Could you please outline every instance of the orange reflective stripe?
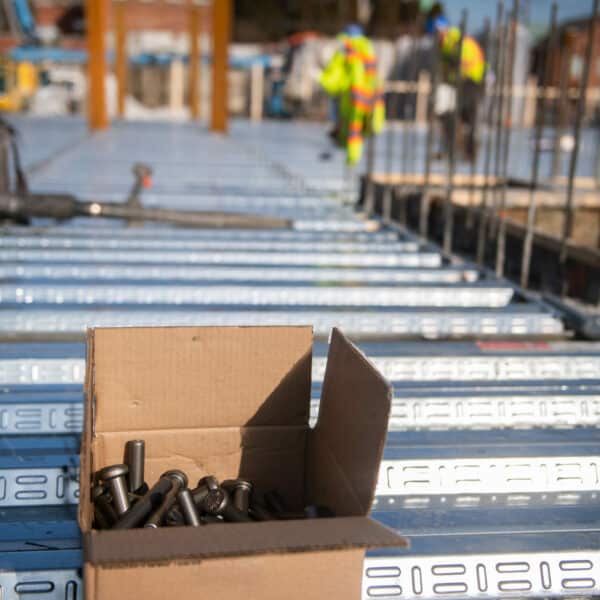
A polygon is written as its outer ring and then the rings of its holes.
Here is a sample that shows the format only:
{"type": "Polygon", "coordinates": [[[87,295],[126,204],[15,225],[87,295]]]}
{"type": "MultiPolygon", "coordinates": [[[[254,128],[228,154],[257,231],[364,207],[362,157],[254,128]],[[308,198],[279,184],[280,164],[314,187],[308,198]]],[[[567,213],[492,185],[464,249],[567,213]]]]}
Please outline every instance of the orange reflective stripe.
{"type": "Polygon", "coordinates": [[[371,95],[357,94],[359,93],[352,92],[351,95],[353,101],[355,100],[363,103],[368,104],[372,103],[373,99],[373,96],[371,95]]]}
{"type": "Polygon", "coordinates": [[[362,110],[366,112],[370,112],[372,110],[372,106],[369,102],[368,104],[360,101],[353,101],[352,103],[353,107],[362,110]]]}

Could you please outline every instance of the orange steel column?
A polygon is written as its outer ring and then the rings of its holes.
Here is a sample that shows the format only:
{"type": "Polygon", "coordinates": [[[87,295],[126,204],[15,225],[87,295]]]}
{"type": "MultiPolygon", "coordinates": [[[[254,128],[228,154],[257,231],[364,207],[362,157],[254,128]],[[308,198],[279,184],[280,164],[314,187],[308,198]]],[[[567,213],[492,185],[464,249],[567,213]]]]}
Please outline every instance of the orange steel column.
{"type": "Polygon", "coordinates": [[[227,133],[228,125],[228,48],[231,32],[232,0],[213,0],[212,11],[212,27],[213,49],[212,74],[212,99],[210,129],[215,132],[227,133]]]}
{"type": "Polygon", "coordinates": [[[189,96],[190,112],[192,120],[197,120],[200,116],[200,92],[199,88],[200,80],[200,49],[199,45],[200,23],[200,7],[197,0],[190,0],[188,9],[189,13],[188,17],[190,49],[189,74],[189,96]]]}
{"type": "Polygon", "coordinates": [[[105,80],[107,72],[106,45],[107,11],[107,0],[86,0],[87,47],[88,53],[88,123],[91,130],[105,129],[109,125],[107,111],[105,87],[105,80]]]}
{"type": "Polygon", "coordinates": [[[113,4],[114,12],[115,53],[115,68],[117,83],[117,113],[120,118],[125,117],[125,103],[127,92],[128,62],[127,57],[126,6],[124,0],[115,0],[113,4]]]}

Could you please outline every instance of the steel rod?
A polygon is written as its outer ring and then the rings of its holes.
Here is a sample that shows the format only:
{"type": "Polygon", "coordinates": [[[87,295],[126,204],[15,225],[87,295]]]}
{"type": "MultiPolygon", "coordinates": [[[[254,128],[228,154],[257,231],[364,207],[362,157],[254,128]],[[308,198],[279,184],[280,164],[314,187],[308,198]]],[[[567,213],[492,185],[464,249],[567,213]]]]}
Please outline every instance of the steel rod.
{"type": "MultiPolygon", "coordinates": [[[[478,166],[478,146],[479,136],[474,134],[475,143],[474,154],[471,161],[470,168],[469,202],[471,209],[468,213],[467,222],[469,230],[474,229],[475,221],[474,199],[476,188],[475,183],[476,170],[478,166]]],[[[485,21],[483,37],[483,44],[485,49],[484,54],[484,72],[482,80],[483,84],[481,94],[479,101],[483,107],[487,101],[487,88],[486,81],[488,70],[488,61],[491,51],[491,24],[490,19],[486,17],[485,21]]],[[[481,208],[482,196],[480,193],[479,198],[478,214],[481,215],[481,208]]],[[[477,127],[481,119],[477,119],[475,126],[477,132],[477,127]]]]}
{"type": "Polygon", "coordinates": [[[596,24],[600,0],[593,0],[593,10],[589,24],[588,36],[584,68],[577,105],[574,127],[574,146],[570,161],[564,223],[561,244],[560,260],[562,280],[562,291],[564,296],[567,287],[564,269],[566,264],[567,257],[568,241],[572,237],[574,222],[574,185],[581,141],[581,131],[586,108],[588,84],[595,40],[596,24]]]}
{"type": "MultiPolygon", "coordinates": [[[[409,100],[405,105],[406,125],[408,129],[406,132],[406,140],[407,138],[405,165],[409,173],[415,172],[415,165],[416,131],[415,127],[416,107],[416,93],[413,98],[413,92],[408,92],[409,100]]],[[[419,54],[418,49],[419,45],[418,38],[418,27],[416,19],[411,29],[411,48],[410,67],[408,77],[411,84],[417,84],[418,70],[418,62],[419,54]]]]}
{"type": "MultiPolygon", "coordinates": [[[[486,17],[484,23],[483,41],[484,53],[484,72],[482,80],[482,86],[481,95],[479,99],[481,106],[485,106],[487,99],[487,89],[486,80],[488,69],[488,60],[490,55],[491,45],[491,24],[490,19],[486,17]]],[[[479,136],[474,133],[473,136],[475,142],[475,146],[473,150],[473,155],[470,164],[470,173],[469,200],[470,206],[473,210],[475,202],[474,201],[476,188],[474,183],[478,165],[479,152],[478,151],[479,147],[478,140],[479,136]]],[[[474,226],[475,211],[471,210],[468,214],[468,228],[473,230],[474,226]]],[[[477,126],[480,121],[479,117],[475,125],[477,132],[477,126]]]]}
{"type": "Polygon", "coordinates": [[[508,167],[510,150],[512,127],[513,99],[514,70],[515,66],[519,7],[520,3],[519,0],[514,0],[513,7],[513,12],[511,22],[510,45],[510,58],[508,62],[507,85],[508,102],[506,112],[506,117],[505,136],[502,161],[502,170],[500,204],[498,213],[499,225],[496,249],[496,275],[503,278],[505,265],[506,239],[506,220],[503,213],[506,207],[507,201],[508,167]]]}
{"type": "Polygon", "coordinates": [[[542,135],[545,127],[545,116],[547,105],[547,93],[550,76],[551,61],[556,45],[556,32],[557,4],[553,3],[551,10],[548,41],[543,66],[540,70],[542,94],[538,98],[536,120],[535,146],[533,159],[526,233],[523,248],[520,285],[526,289],[529,283],[532,249],[535,227],[537,204],[536,190],[538,185],[542,135]]]}
{"type": "Polygon", "coordinates": [[[188,211],[181,211],[158,208],[136,207],[125,204],[101,202],[87,202],[79,201],[73,196],[62,194],[33,194],[24,196],[0,194],[0,215],[12,218],[22,218],[43,217],[64,220],[80,216],[113,218],[131,221],[156,221],[186,227],[259,229],[266,228],[289,228],[293,225],[290,220],[249,214],[188,211]]]}
{"type": "Polygon", "coordinates": [[[562,44],[564,51],[560,53],[559,66],[560,71],[559,78],[559,86],[558,105],[555,130],[554,143],[552,161],[552,178],[554,179],[558,177],[562,169],[562,158],[561,141],[566,127],[568,103],[568,75],[571,58],[570,48],[564,44],[562,44]]]}
{"type": "Polygon", "coordinates": [[[424,181],[421,194],[420,203],[419,228],[419,235],[426,240],[428,236],[429,223],[430,201],[429,192],[431,176],[431,168],[436,115],[435,114],[435,99],[437,91],[439,78],[440,46],[436,40],[433,47],[433,61],[431,73],[431,81],[427,107],[427,113],[428,117],[425,150],[424,181]]]}
{"type": "Polygon", "coordinates": [[[476,258],[478,264],[482,265],[485,260],[485,252],[487,240],[487,233],[489,217],[489,183],[492,160],[494,117],[499,103],[500,83],[500,71],[501,65],[500,54],[503,46],[501,39],[504,14],[504,5],[503,0],[499,0],[497,7],[496,27],[494,47],[494,63],[493,68],[495,79],[489,106],[487,124],[487,134],[484,164],[484,183],[481,196],[481,204],[479,218],[477,243],[476,258]]]}
{"type": "Polygon", "coordinates": [[[505,100],[505,84],[507,68],[507,44],[504,43],[509,24],[508,16],[506,16],[506,20],[501,26],[499,46],[499,72],[497,86],[497,110],[495,124],[496,130],[495,137],[494,160],[494,174],[496,183],[494,187],[494,204],[496,208],[498,204],[498,181],[500,180],[501,166],[501,157],[502,153],[505,100]]]}
{"type": "Polygon", "coordinates": [[[463,10],[460,27],[460,36],[458,46],[458,53],[456,71],[457,78],[456,83],[456,94],[454,110],[453,110],[449,144],[448,145],[448,161],[447,184],[446,194],[444,208],[444,220],[443,251],[447,254],[452,253],[453,220],[453,208],[454,176],[456,168],[456,157],[457,131],[462,101],[463,82],[462,73],[462,52],[464,40],[466,33],[468,14],[468,10],[463,10]]]}
{"type": "MultiPolygon", "coordinates": [[[[386,136],[385,161],[385,172],[386,176],[390,176],[389,180],[384,184],[383,198],[382,215],[384,222],[390,222],[392,215],[392,184],[394,164],[395,134],[395,128],[393,124],[397,122],[397,115],[399,106],[398,93],[393,91],[390,96],[389,103],[388,128],[386,136]]],[[[396,69],[399,64],[396,61],[396,69]]],[[[399,68],[398,75],[401,75],[399,68]]]]}
{"type": "MultiPolygon", "coordinates": [[[[374,116],[374,111],[372,111],[371,118],[371,127],[370,127],[367,135],[366,152],[366,163],[365,198],[365,209],[367,216],[371,216],[373,214],[375,206],[375,185],[373,180],[375,163],[375,137],[373,133],[372,123],[374,116]]],[[[352,167],[350,167],[350,171],[352,172],[352,167]]]]}

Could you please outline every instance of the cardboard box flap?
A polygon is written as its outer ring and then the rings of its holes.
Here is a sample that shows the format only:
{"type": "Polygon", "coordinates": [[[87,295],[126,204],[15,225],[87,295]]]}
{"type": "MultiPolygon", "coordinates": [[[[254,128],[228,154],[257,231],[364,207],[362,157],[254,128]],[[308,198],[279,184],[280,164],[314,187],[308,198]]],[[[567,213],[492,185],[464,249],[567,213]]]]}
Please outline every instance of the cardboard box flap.
{"type": "Polygon", "coordinates": [[[129,530],[126,535],[121,531],[95,531],[84,535],[85,561],[95,565],[127,564],[147,562],[156,562],[276,553],[357,548],[407,547],[407,540],[367,517],[278,521],[254,523],[208,525],[209,526],[129,530]]]}
{"type": "Polygon", "coordinates": [[[318,421],[309,441],[307,464],[307,504],[325,505],[333,509],[336,514],[342,516],[356,516],[369,514],[375,491],[381,458],[385,444],[392,399],[392,387],[358,349],[338,330],[334,329],[332,333],[319,411],[318,421]]]}
{"type": "Polygon", "coordinates": [[[312,352],[312,329],[308,327],[175,327],[171,328],[115,328],[90,330],[87,343],[92,345],[95,432],[138,431],[243,426],[306,425],[309,419],[312,352]]]}

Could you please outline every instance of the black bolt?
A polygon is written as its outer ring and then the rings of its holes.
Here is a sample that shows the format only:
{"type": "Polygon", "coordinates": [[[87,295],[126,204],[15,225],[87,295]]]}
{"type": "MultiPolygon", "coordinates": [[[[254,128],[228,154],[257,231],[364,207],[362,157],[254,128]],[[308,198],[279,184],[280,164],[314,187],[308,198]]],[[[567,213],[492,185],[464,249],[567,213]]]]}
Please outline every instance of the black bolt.
{"type": "Polygon", "coordinates": [[[233,504],[237,510],[243,514],[247,514],[249,508],[253,487],[251,482],[241,479],[237,479],[233,480],[226,480],[220,485],[229,493],[233,500],[233,504]]]}
{"type": "Polygon", "coordinates": [[[107,484],[112,494],[114,508],[119,516],[127,512],[130,507],[127,492],[126,477],[128,473],[128,467],[124,464],[119,464],[106,467],[100,470],[97,478],[107,484]]]}
{"type": "Polygon", "coordinates": [[[130,492],[138,492],[144,485],[144,472],[145,450],[145,444],[144,440],[129,440],[125,446],[125,457],[124,462],[129,466],[128,483],[128,488],[130,492]]]}
{"type": "Polygon", "coordinates": [[[192,495],[189,489],[187,487],[180,490],[177,495],[177,501],[179,505],[185,521],[186,525],[199,526],[201,523],[200,518],[196,506],[193,501],[192,495]]]}
{"type": "Polygon", "coordinates": [[[144,495],[149,491],[149,487],[147,483],[145,481],[142,486],[137,490],[136,490],[135,494],[139,496],[143,496],[144,495]]]}
{"type": "Polygon", "coordinates": [[[109,529],[118,518],[109,500],[111,500],[103,486],[97,485],[92,490],[91,498],[94,504],[94,526],[99,529],[109,529]]]}
{"type": "Polygon", "coordinates": [[[103,529],[101,530],[109,529],[111,525],[105,515],[97,505],[96,505],[94,509],[94,527],[97,529],[103,529]]]}
{"type": "Polygon", "coordinates": [[[198,486],[191,492],[195,505],[203,512],[215,516],[221,515],[226,521],[235,522],[247,522],[252,520],[248,516],[237,510],[233,504],[227,491],[220,485],[215,477],[211,476],[207,476],[198,481],[198,486]]]}
{"type": "Polygon", "coordinates": [[[219,524],[224,522],[223,518],[219,516],[209,515],[204,515],[200,517],[202,526],[203,525],[215,524],[219,524]]]}
{"type": "Polygon", "coordinates": [[[165,519],[165,524],[168,526],[181,526],[185,525],[185,520],[183,515],[178,505],[176,504],[169,510],[165,519]]]}
{"type": "Polygon", "coordinates": [[[193,500],[197,507],[203,512],[213,515],[218,515],[228,500],[226,492],[219,484],[216,478],[212,476],[207,476],[199,480],[197,487],[191,490],[193,500]]]}
{"type": "Polygon", "coordinates": [[[160,506],[165,496],[173,486],[173,480],[169,477],[163,475],[153,487],[141,498],[130,509],[126,514],[122,516],[114,526],[113,529],[128,529],[136,527],[142,524],[155,509],[160,506]]]}
{"type": "Polygon", "coordinates": [[[271,491],[264,494],[264,500],[268,509],[278,518],[285,518],[285,515],[292,513],[287,507],[284,500],[278,492],[274,491],[271,491]]]}
{"type": "Polygon", "coordinates": [[[102,485],[96,485],[92,490],[92,501],[94,502],[95,510],[94,509],[95,515],[98,518],[99,524],[105,521],[110,528],[118,519],[118,515],[112,505],[112,499],[110,495],[102,485]],[[99,513],[103,516],[98,517],[98,513],[99,513]]]}
{"type": "Polygon", "coordinates": [[[256,521],[267,521],[274,520],[275,516],[269,512],[267,508],[263,504],[257,500],[253,500],[249,508],[249,514],[252,519],[256,521]]]}
{"type": "Polygon", "coordinates": [[[179,492],[181,488],[186,488],[188,483],[187,476],[182,471],[176,470],[164,472],[161,478],[165,477],[171,479],[172,485],[168,492],[164,496],[162,502],[154,511],[150,516],[144,525],[145,528],[157,528],[162,525],[170,509],[176,501],[179,492]]]}

